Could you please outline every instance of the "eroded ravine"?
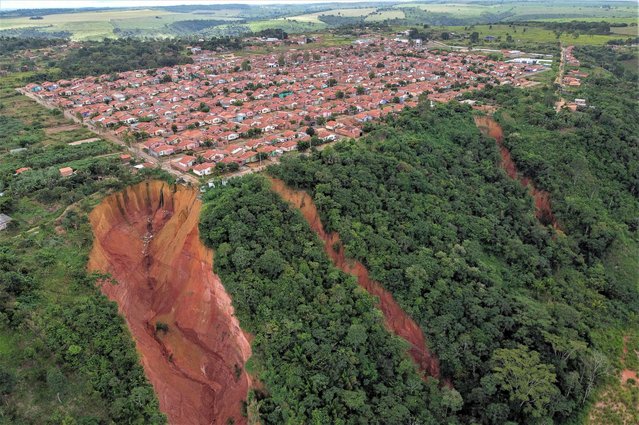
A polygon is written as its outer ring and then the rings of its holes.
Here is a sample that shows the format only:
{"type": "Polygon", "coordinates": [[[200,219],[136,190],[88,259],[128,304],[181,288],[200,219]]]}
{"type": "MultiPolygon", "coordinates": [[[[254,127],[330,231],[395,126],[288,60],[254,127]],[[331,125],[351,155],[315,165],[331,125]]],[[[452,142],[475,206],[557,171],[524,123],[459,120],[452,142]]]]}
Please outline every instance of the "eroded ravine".
{"type": "Polygon", "coordinates": [[[339,236],[336,232],[328,233],[324,230],[318,211],[311,197],[305,191],[289,188],[282,180],[270,178],[272,190],[278,194],[281,198],[300,210],[312,229],[320,238],[323,242],[325,251],[337,268],[355,277],[362,288],[379,299],[379,307],[384,316],[386,325],[391,331],[408,342],[410,347],[409,353],[422,372],[429,376],[439,377],[439,363],[437,358],[428,350],[424,334],[420,327],[402,309],[389,292],[384,289],[379,283],[370,279],[367,269],[362,263],[346,257],[344,249],[339,236]]]}
{"type": "Polygon", "coordinates": [[[520,182],[522,186],[528,187],[530,193],[534,200],[537,219],[544,225],[550,225],[557,230],[561,230],[558,222],[552,211],[550,196],[548,192],[538,189],[532,181],[518,172],[515,162],[513,160],[509,150],[504,145],[504,136],[502,127],[492,117],[485,115],[480,116],[473,117],[478,128],[484,135],[495,139],[499,149],[501,158],[501,165],[509,177],[520,182]]]}
{"type": "Polygon", "coordinates": [[[201,205],[196,191],[180,186],[170,186],[160,181],[148,181],[128,188],[107,198],[90,213],[90,220],[95,236],[88,266],[90,270],[109,273],[118,283],[103,283],[102,290],[111,300],[116,301],[134,338],[146,374],[159,398],[160,407],[172,424],[226,424],[231,417],[236,425],[247,422],[241,415],[241,402],[246,399],[250,378],[243,367],[251,353],[250,344],[234,315],[230,298],[212,269],[213,253],[200,242],[198,224],[201,205]],[[156,323],[168,324],[168,332],[156,331],[156,323]]]}

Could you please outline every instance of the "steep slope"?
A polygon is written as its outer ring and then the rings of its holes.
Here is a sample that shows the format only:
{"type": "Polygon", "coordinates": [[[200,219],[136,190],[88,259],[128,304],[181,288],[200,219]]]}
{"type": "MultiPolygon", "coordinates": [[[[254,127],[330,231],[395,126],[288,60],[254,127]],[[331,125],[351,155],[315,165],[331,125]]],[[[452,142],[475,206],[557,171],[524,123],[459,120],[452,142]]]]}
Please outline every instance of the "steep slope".
{"type": "Polygon", "coordinates": [[[502,128],[494,119],[489,116],[475,116],[474,119],[478,128],[484,135],[495,139],[499,149],[502,161],[501,165],[509,177],[520,182],[522,186],[529,188],[530,193],[533,198],[535,203],[536,215],[540,222],[546,225],[551,224],[555,229],[560,230],[559,225],[553,212],[551,206],[550,194],[544,190],[538,189],[532,181],[518,172],[517,167],[509,151],[503,143],[504,135],[502,128]]]}
{"type": "Polygon", "coordinates": [[[229,418],[234,418],[236,424],[245,422],[240,411],[242,402],[246,397],[251,378],[242,368],[251,353],[250,344],[234,316],[230,298],[212,270],[212,252],[200,243],[198,222],[201,204],[195,191],[179,186],[172,187],[161,181],[149,181],[128,188],[107,198],[90,213],[90,220],[94,233],[94,243],[88,266],[92,270],[110,273],[117,283],[103,283],[102,290],[112,300],[116,301],[136,342],[146,374],[158,395],[162,410],[173,424],[225,424],[229,418]]]}
{"type": "Polygon", "coordinates": [[[306,192],[289,188],[281,179],[270,178],[272,190],[285,200],[300,210],[312,229],[324,243],[324,250],[338,269],[357,278],[358,284],[371,294],[378,297],[380,309],[384,315],[386,325],[394,333],[406,340],[410,345],[410,355],[421,370],[429,376],[439,377],[439,361],[428,350],[423,332],[414,320],[405,313],[393,298],[391,294],[370,278],[366,269],[362,263],[346,257],[339,236],[336,232],[328,233],[324,230],[316,207],[312,199],[306,192]]]}

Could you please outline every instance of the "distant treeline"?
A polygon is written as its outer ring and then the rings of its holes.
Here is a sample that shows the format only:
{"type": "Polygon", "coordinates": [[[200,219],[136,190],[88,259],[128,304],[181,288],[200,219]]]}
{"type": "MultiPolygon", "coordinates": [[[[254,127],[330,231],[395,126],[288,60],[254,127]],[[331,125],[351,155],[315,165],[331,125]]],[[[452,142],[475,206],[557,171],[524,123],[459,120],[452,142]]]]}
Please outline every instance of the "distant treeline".
{"type": "Polygon", "coordinates": [[[43,16],[55,14],[67,14],[83,12],[94,12],[112,10],[109,8],[51,8],[49,9],[38,9],[37,11],[33,9],[24,9],[12,10],[0,11],[0,18],[25,17],[39,16],[43,16]]]}
{"type": "Polygon", "coordinates": [[[244,21],[231,21],[216,19],[211,19],[209,20],[191,20],[177,21],[172,23],[168,25],[172,32],[179,34],[190,34],[204,30],[213,27],[226,24],[230,22],[237,23],[244,23],[244,21]]]}
{"type": "Polygon", "coordinates": [[[32,38],[8,37],[0,36],[0,55],[11,53],[22,50],[33,49],[38,49],[55,46],[67,43],[67,40],[59,38],[50,39],[46,38],[32,38]]]}
{"type": "Polygon", "coordinates": [[[57,65],[61,70],[61,77],[66,78],[90,75],[99,75],[130,70],[162,67],[188,63],[192,63],[192,59],[186,55],[183,43],[173,40],[149,40],[141,41],[133,39],[120,39],[116,40],[106,39],[101,42],[87,42],[79,49],[72,49],[57,65]]]}
{"type": "Polygon", "coordinates": [[[255,33],[253,34],[258,37],[275,38],[282,40],[288,38],[288,32],[287,34],[284,30],[277,28],[268,28],[255,33]]]}
{"type": "MultiPolygon", "coordinates": [[[[57,31],[53,32],[45,31],[40,30],[48,26],[42,26],[40,27],[20,28],[1,30],[0,33],[0,38],[18,38],[41,39],[67,39],[71,37],[72,33],[68,31],[57,31]]],[[[0,46],[1,50],[3,46],[0,46]]]]}

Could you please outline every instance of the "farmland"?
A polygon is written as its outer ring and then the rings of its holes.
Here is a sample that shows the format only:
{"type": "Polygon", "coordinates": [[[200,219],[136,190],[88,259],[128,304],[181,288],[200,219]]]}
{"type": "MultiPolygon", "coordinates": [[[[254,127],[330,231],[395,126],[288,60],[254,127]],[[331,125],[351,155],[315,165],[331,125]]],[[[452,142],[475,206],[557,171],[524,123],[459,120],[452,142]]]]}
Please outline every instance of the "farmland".
{"type": "Polygon", "coordinates": [[[0,30],[36,28],[44,32],[57,32],[62,31],[72,33],[71,38],[75,40],[97,40],[107,37],[115,37],[119,31],[135,31],[140,34],[158,36],[169,36],[174,35],[169,26],[175,22],[197,20],[211,20],[232,21],[238,19],[239,11],[235,9],[223,10],[207,13],[177,13],[153,9],[141,9],[139,10],[124,10],[87,12],[45,15],[40,19],[35,20],[28,17],[4,18],[0,20],[0,30]]]}
{"type": "Polygon", "coordinates": [[[613,18],[636,18],[636,6],[629,2],[616,2],[608,7],[602,8],[600,4],[585,4],[576,6],[565,1],[540,1],[526,4],[511,2],[495,4],[403,4],[394,6],[398,8],[418,8],[434,14],[446,14],[453,15],[457,18],[478,18],[484,15],[499,15],[510,20],[537,20],[543,18],[565,20],[577,19],[581,20],[590,18],[599,20],[613,18]]]}
{"type": "MultiPolygon", "coordinates": [[[[575,6],[566,1],[554,2],[539,0],[523,4],[511,1],[494,4],[460,3],[444,4],[423,4],[409,3],[384,5],[374,4],[355,7],[351,4],[309,5],[251,6],[212,6],[199,9],[187,6],[86,11],[45,15],[36,17],[5,15],[0,20],[0,35],[28,35],[68,37],[74,40],[99,40],[105,37],[113,38],[133,36],[148,37],[172,37],[192,34],[221,36],[232,35],[272,28],[279,28],[292,33],[315,31],[347,25],[370,23],[386,23],[394,25],[466,25],[522,21],[568,21],[572,20],[589,21],[605,20],[609,22],[631,24],[636,22],[636,3],[622,1],[604,4],[595,2],[575,6]]],[[[621,35],[634,35],[631,29],[618,30],[621,35]]]]}
{"type": "MultiPolygon", "coordinates": [[[[458,26],[439,26],[431,28],[435,32],[439,31],[460,34],[469,34],[473,32],[479,33],[479,39],[482,40],[488,36],[499,38],[503,41],[510,35],[515,43],[553,43],[560,41],[566,44],[581,45],[603,45],[610,41],[624,36],[620,34],[585,34],[577,36],[567,33],[563,33],[558,37],[553,31],[537,26],[521,24],[500,24],[498,25],[474,25],[470,27],[458,26]]],[[[637,27],[621,28],[622,29],[633,29],[636,31],[637,27]]],[[[612,31],[617,28],[611,28],[612,31]]]]}

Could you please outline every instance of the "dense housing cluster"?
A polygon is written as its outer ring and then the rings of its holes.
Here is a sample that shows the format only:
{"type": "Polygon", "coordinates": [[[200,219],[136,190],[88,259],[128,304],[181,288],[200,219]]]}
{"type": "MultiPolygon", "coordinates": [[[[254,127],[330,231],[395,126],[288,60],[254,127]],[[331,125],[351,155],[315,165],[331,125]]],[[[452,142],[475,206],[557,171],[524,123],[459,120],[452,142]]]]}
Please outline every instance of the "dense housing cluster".
{"type": "Polygon", "coordinates": [[[466,52],[430,52],[420,44],[399,39],[367,38],[358,40],[347,48],[304,51],[289,50],[286,54],[214,55],[201,49],[192,64],[38,84],[29,84],[26,89],[52,104],[74,112],[89,124],[113,130],[120,138],[135,137],[152,156],[161,157],[182,153],[192,154],[175,162],[174,166],[184,171],[192,170],[199,175],[210,174],[215,162],[245,164],[296,149],[299,142],[323,143],[343,137],[359,137],[366,122],[417,103],[418,95],[426,92],[433,101],[448,101],[469,89],[480,89],[486,84],[518,84],[519,78],[544,69],[543,65],[505,62],[466,52]]]}

